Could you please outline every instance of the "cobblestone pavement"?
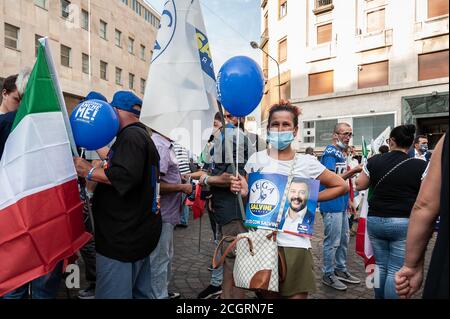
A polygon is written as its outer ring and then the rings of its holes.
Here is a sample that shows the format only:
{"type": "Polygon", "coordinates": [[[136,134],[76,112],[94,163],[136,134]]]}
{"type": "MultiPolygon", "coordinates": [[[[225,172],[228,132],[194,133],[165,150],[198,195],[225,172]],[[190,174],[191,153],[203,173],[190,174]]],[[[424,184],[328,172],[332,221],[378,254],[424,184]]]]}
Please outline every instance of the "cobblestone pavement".
{"type": "MultiPolygon", "coordinates": [[[[201,220],[190,220],[188,228],[176,228],[174,235],[174,250],[173,275],[170,287],[172,291],[181,293],[182,297],[187,299],[196,298],[198,294],[201,290],[209,285],[210,279],[210,271],[207,269],[211,262],[214,249],[213,236],[207,214],[204,214],[201,220]],[[201,233],[201,238],[199,243],[199,233],[201,233]]],[[[361,284],[357,285],[348,284],[348,289],[345,291],[338,291],[322,284],[321,279],[323,231],[322,216],[318,213],[316,218],[312,243],[313,255],[317,289],[316,293],[310,295],[309,298],[316,299],[373,299],[373,290],[366,287],[366,277],[363,260],[355,251],[355,236],[351,237],[349,246],[348,257],[348,268],[351,273],[361,279],[361,284]]],[[[426,255],[426,271],[427,271],[432,248],[434,247],[435,237],[433,237],[426,255]]],[[[254,295],[250,292],[247,296],[251,298],[254,295]]],[[[422,296],[420,292],[416,297],[422,296]]]]}
{"type": "MultiPolygon", "coordinates": [[[[211,272],[207,269],[211,263],[214,247],[213,236],[207,213],[200,219],[194,220],[190,219],[188,228],[176,228],[174,234],[174,256],[172,277],[169,290],[175,292],[179,292],[184,299],[195,299],[202,290],[209,285],[211,272]]],[[[348,268],[351,273],[361,279],[361,284],[357,285],[348,284],[348,289],[345,291],[338,291],[322,284],[321,280],[323,229],[322,216],[318,213],[315,220],[314,235],[312,239],[312,246],[317,289],[316,293],[310,295],[309,299],[373,299],[373,290],[366,287],[366,275],[364,271],[363,259],[356,254],[355,249],[355,236],[351,237],[349,246],[348,257],[348,268]]],[[[59,298],[76,298],[77,294],[77,289],[73,289],[69,290],[65,289],[62,282],[59,298]]],[[[431,252],[435,242],[435,234],[429,244],[426,256],[426,266],[425,273],[427,273],[431,252]]],[[[83,262],[81,258],[78,261],[81,268],[81,288],[86,287],[84,276],[83,262]]],[[[248,298],[255,298],[254,294],[250,291],[247,295],[248,298]]],[[[420,291],[414,298],[418,298],[422,295],[420,291]]]]}

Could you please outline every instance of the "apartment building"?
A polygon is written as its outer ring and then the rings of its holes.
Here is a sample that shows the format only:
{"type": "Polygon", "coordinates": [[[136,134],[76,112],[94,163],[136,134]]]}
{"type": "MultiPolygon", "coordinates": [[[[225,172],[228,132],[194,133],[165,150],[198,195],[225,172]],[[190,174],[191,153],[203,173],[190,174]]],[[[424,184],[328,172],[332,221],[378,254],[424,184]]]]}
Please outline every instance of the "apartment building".
{"type": "Polygon", "coordinates": [[[156,35],[160,20],[160,14],[143,0],[1,0],[0,8],[0,83],[7,76],[17,73],[26,66],[33,67],[37,53],[38,39],[44,36],[48,37],[68,110],[70,112],[83,96],[92,90],[100,92],[110,100],[117,90],[130,90],[143,97],[156,35]]]}
{"type": "Polygon", "coordinates": [[[363,137],[368,142],[379,135],[386,127],[409,123],[417,125],[419,133],[428,135],[432,148],[448,127],[449,67],[449,8],[446,0],[264,0],[261,2],[262,18],[262,33],[260,47],[278,62],[280,70],[280,82],[278,78],[277,64],[264,54],[262,64],[267,81],[262,106],[262,128],[266,126],[268,107],[280,98],[290,100],[301,107],[300,130],[296,141],[297,150],[302,151],[310,145],[320,152],[331,140],[333,127],[340,121],[353,125],[354,136],[351,143],[360,149],[363,137]]]}

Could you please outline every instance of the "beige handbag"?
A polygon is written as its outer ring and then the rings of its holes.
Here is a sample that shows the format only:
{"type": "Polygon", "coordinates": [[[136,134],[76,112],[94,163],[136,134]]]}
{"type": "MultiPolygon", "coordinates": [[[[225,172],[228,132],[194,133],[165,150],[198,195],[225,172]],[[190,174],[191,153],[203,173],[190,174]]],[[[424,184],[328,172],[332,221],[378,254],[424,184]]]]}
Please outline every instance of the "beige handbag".
{"type": "MultiPolygon", "coordinates": [[[[213,258],[213,267],[216,268],[222,263],[227,255],[235,248],[235,253],[236,257],[233,271],[233,275],[236,287],[252,290],[263,290],[275,292],[279,292],[279,282],[283,282],[286,274],[286,268],[284,256],[279,253],[276,239],[277,231],[259,229],[239,234],[235,237],[229,236],[223,238],[216,249],[213,258]],[[224,240],[233,240],[229,245],[223,254],[218,263],[216,263],[216,259],[224,240]]],[[[277,218],[277,229],[281,220],[287,196],[293,175],[293,170],[297,156],[295,157],[282,199],[279,212],[277,218]]]]}

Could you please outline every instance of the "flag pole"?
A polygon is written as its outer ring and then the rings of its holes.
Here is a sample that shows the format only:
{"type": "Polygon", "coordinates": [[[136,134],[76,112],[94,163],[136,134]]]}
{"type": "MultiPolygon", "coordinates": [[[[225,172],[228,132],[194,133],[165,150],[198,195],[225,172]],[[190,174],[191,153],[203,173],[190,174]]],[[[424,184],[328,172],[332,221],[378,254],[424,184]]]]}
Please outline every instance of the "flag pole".
{"type": "MultiPolygon", "coordinates": [[[[226,126],[224,118],[224,114],[223,109],[221,104],[218,100],[217,102],[218,104],[218,108],[221,115],[222,128],[221,130],[223,133],[223,137],[225,141],[226,144],[227,142],[225,135],[226,130],[225,128],[226,126]]],[[[243,202],[241,193],[237,193],[239,207],[243,220],[245,220],[245,216],[246,218],[243,202]]],[[[233,174],[237,176],[238,170],[234,163],[233,159],[231,162],[231,166],[233,174]]]]}
{"type": "MultiPolygon", "coordinates": [[[[71,127],[65,102],[60,85],[58,79],[57,73],[49,46],[48,37],[44,37],[39,39],[40,44],[44,47],[45,52],[45,56],[56,92],[58,99],[65,125],[66,130],[70,144],[71,149],[74,156],[79,156],[78,150],[75,143],[71,127]]],[[[92,211],[90,205],[90,200],[87,193],[86,188],[86,181],[82,178],[79,177],[78,180],[79,185],[81,194],[88,208],[88,212],[91,223],[92,229],[94,233],[94,223],[92,211]]],[[[84,151],[82,151],[82,155],[84,155],[84,151]]]]}
{"type": "Polygon", "coordinates": [[[52,79],[52,81],[55,86],[55,88],[63,117],[65,125],[73,155],[79,156],[78,150],[77,150],[73,135],[70,124],[65,102],[60,85],[58,79],[57,72],[53,60],[48,41],[48,37],[44,37],[39,39],[40,44],[44,47],[45,51],[46,59],[52,79]]]}

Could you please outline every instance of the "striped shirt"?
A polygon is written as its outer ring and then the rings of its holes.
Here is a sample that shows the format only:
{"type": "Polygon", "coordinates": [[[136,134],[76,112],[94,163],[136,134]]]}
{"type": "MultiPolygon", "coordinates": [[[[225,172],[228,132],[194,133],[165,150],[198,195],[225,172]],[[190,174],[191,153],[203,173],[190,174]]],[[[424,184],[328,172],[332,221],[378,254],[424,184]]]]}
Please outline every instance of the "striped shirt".
{"type": "Polygon", "coordinates": [[[187,174],[191,172],[189,164],[189,160],[188,151],[178,143],[173,143],[173,149],[175,153],[176,157],[178,161],[179,170],[181,175],[187,174]]]}

